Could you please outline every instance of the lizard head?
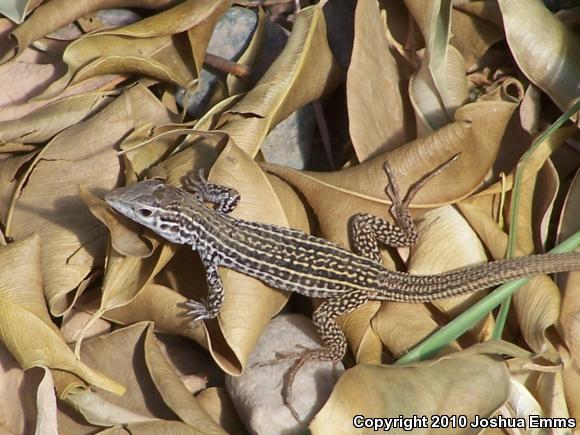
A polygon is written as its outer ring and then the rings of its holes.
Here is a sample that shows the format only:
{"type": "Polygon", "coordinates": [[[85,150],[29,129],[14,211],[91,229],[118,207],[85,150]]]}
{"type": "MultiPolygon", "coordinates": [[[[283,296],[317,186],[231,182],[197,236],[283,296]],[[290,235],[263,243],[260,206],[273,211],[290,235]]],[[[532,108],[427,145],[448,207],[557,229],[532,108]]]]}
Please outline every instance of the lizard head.
{"type": "Polygon", "coordinates": [[[105,201],[114,209],[121,214],[153,231],[171,242],[182,244],[186,242],[180,231],[180,220],[179,207],[187,200],[186,196],[193,196],[173,186],[167,185],[160,180],[151,179],[130,186],[118,188],[105,195],[105,201]]]}

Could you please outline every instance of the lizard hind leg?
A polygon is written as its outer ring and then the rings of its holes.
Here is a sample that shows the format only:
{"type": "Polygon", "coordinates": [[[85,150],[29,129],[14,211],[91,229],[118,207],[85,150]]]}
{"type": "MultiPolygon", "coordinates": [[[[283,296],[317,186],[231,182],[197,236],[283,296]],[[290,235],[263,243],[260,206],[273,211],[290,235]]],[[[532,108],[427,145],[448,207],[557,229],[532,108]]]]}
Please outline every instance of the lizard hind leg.
{"type": "Polygon", "coordinates": [[[404,199],[401,198],[399,186],[388,161],[384,161],[383,168],[388,180],[385,191],[392,204],[389,210],[395,221],[394,225],[379,217],[364,213],[355,214],[351,220],[351,238],[354,251],[360,255],[380,263],[382,262],[379,246],[377,242],[381,242],[388,246],[395,247],[410,247],[417,241],[418,235],[416,226],[409,212],[409,206],[413,198],[424,185],[459,157],[458,153],[450,159],[440,165],[417,181],[409,190],[404,199]]]}
{"type": "Polygon", "coordinates": [[[259,365],[267,365],[289,359],[296,359],[289,369],[287,373],[282,392],[283,402],[289,409],[294,418],[299,421],[299,416],[292,404],[292,389],[295,378],[301,367],[308,361],[329,361],[333,363],[333,369],[336,374],[336,366],[343,358],[347,349],[347,340],[336,320],[340,316],[351,312],[371,299],[372,295],[366,291],[352,291],[341,296],[324,302],[316,310],[313,316],[313,320],[324,343],[323,347],[318,349],[307,349],[300,352],[277,354],[278,359],[259,365]]]}
{"type": "Polygon", "coordinates": [[[414,222],[410,214],[409,209],[410,204],[414,197],[429,181],[440,173],[458,158],[460,154],[455,155],[422,177],[414,184],[410,187],[404,199],[401,199],[399,187],[388,161],[384,161],[383,168],[388,180],[385,191],[392,204],[389,210],[395,221],[405,235],[408,242],[408,246],[413,245],[417,238],[417,230],[414,222]]]}
{"type": "Polygon", "coordinates": [[[383,165],[383,169],[388,179],[388,183],[385,189],[387,195],[392,202],[391,212],[397,221],[401,218],[400,214],[401,210],[407,210],[413,198],[424,186],[427,183],[460,157],[461,153],[457,153],[449,159],[432,170],[419,179],[416,183],[412,185],[403,200],[400,199],[399,192],[399,188],[389,163],[386,160],[383,165]]]}

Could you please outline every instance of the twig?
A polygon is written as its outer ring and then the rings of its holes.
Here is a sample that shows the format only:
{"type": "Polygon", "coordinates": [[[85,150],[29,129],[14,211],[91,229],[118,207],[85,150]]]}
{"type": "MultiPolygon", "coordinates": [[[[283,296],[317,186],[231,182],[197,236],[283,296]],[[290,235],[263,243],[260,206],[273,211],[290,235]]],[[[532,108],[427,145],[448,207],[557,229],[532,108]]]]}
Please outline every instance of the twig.
{"type": "Polygon", "coordinates": [[[240,77],[247,77],[252,72],[249,66],[243,65],[209,53],[206,53],[205,60],[204,59],[205,64],[220,71],[240,77]]]}

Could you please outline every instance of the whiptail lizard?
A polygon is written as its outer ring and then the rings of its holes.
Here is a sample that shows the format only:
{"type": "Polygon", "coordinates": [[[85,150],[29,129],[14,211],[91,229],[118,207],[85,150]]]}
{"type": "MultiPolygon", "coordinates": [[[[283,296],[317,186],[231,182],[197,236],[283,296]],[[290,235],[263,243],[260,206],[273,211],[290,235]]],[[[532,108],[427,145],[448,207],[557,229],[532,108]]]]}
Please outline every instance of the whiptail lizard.
{"type": "Polygon", "coordinates": [[[298,358],[290,369],[284,399],[295,417],[295,412],[291,405],[291,387],[295,374],[306,360],[327,360],[338,363],[347,351],[346,338],[336,321],[337,317],[348,313],[370,300],[421,303],[478,291],[517,278],[542,273],[552,273],[580,269],[580,253],[532,255],[469,266],[434,275],[416,275],[387,269],[382,265],[378,241],[393,247],[411,246],[417,239],[416,227],[408,211],[409,203],[422,186],[454,160],[455,156],[425,176],[411,188],[403,202],[399,196],[398,188],[389,165],[385,163],[384,168],[388,181],[386,192],[392,203],[390,211],[396,221],[395,225],[369,214],[357,214],[352,219],[353,253],[326,240],[284,227],[236,219],[229,214],[239,202],[241,196],[235,190],[206,182],[201,170],[198,179],[187,177],[183,186],[189,191],[167,185],[159,180],[147,180],[128,187],[119,188],[106,195],[107,203],[120,213],[141,224],[173,243],[191,245],[199,254],[207,272],[208,292],[207,303],[190,300],[187,304],[192,321],[216,318],[224,301],[224,289],[218,274],[219,265],[253,277],[274,288],[315,298],[328,299],[316,309],[313,318],[324,344],[323,348],[296,353],[298,358]],[[206,206],[204,202],[213,204],[213,208],[206,206]]]}

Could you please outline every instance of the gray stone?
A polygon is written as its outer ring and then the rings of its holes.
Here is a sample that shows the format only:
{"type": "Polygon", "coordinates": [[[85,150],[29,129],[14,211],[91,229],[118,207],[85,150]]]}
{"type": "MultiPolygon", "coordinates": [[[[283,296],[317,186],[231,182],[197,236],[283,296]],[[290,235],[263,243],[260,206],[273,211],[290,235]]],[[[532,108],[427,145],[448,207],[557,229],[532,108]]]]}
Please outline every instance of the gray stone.
{"type": "Polygon", "coordinates": [[[230,60],[238,59],[243,53],[249,42],[257,24],[257,16],[253,11],[246,8],[234,6],[226,11],[216,25],[213,33],[208,45],[207,52],[230,60]]]}
{"type": "MultiPolygon", "coordinates": [[[[232,7],[225,12],[216,25],[208,46],[207,52],[226,59],[235,61],[241,56],[250,41],[257,24],[257,15],[252,11],[246,8],[238,7],[232,7]]],[[[201,117],[208,109],[207,105],[213,93],[219,79],[218,76],[204,67],[201,72],[198,87],[195,92],[189,95],[187,100],[188,108],[188,112],[193,116],[197,118],[201,117]]],[[[183,106],[185,99],[185,93],[184,89],[179,89],[176,94],[176,98],[179,104],[183,106]]]]}
{"type": "Polygon", "coordinates": [[[265,72],[271,65],[281,52],[286,44],[290,33],[285,29],[269,20],[266,20],[265,27],[265,38],[264,45],[257,57],[255,63],[252,68],[252,72],[250,78],[250,82],[255,83],[262,77],[265,72]]]}
{"type": "Polygon", "coordinates": [[[311,152],[311,146],[316,122],[312,104],[308,104],[294,112],[286,119],[279,124],[271,131],[263,142],[261,148],[262,153],[267,161],[273,163],[298,169],[305,169],[311,152]]]}
{"type": "MultiPolygon", "coordinates": [[[[209,43],[207,52],[234,61],[238,60],[250,42],[257,25],[257,14],[246,8],[234,6],[227,11],[217,23],[209,43]]],[[[255,85],[283,49],[288,39],[289,32],[266,18],[265,27],[265,40],[253,66],[250,75],[246,80],[251,86],[255,85]]],[[[207,106],[214,92],[219,79],[218,75],[213,72],[203,68],[200,77],[200,82],[197,90],[188,97],[188,111],[192,116],[199,118],[208,110],[207,106]]],[[[178,89],[176,96],[178,103],[183,105],[185,92],[183,89],[178,89]]]]}
{"type": "MultiPolygon", "coordinates": [[[[260,367],[258,364],[274,360],[276,352],[289,353],[299,351],[298,345],[312,349],[320,347],[321,343],[317,335],[315,327],[310,319],[302,315],[294,314],[277,316],[265,330],[249,360],[246,371],[239,377],[226,376],[226,387],[241,418],[251,433],[265,435],[286,434],[304,430],[309,422],[323,405],[331,393],[335,381],[332,363],[328,362],[312,361],[306,363],[297,374],[293,386],[292,404],[298,413],[301,421],[297,422],[282,401],[282,388],[288,369],[294,360],[284,360],[260,367]]],[[[344,369],[340,363],[336,373],[341,373],[344,369]]]]}
{"type": "Polygon", "coordinates": [[[128,25],[138,21],[143,18],[137,13],[129,9],[121,8],[117,8],[113,9],[107,9],[101,10],[97,12],[97,17],[104,25],[114,27],[119,27],[128,25]]]}

